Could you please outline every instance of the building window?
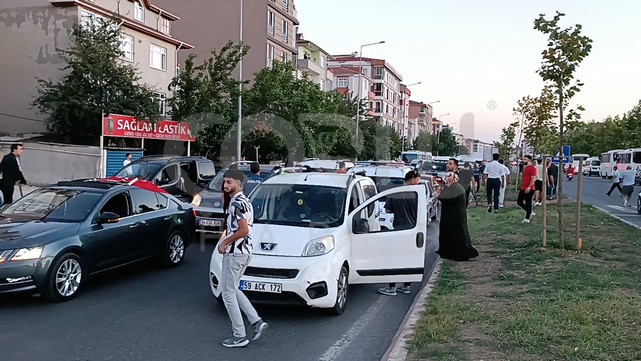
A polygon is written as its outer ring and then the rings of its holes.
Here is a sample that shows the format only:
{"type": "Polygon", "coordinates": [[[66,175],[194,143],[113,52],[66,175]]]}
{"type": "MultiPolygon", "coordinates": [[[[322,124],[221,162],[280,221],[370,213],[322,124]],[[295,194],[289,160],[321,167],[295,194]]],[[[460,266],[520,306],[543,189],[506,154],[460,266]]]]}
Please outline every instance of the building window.
{"type": "Polygon", "coordinates": [[[170,33],[170,21],[169,19],[164,17],[160,17],[159,23],[158,26],[158,30],[163,33],[169,35],[170,33]]]}
{"type": "Polygon", "coordinates": [[[166,95],[163,93],[155,93],[155,101],[157,102],[158,106],[159,115],[164,116],[167,114],[167,102],[166,95]]]}
{"type": "Polygon", "coordinates": [[[132,62],[133,62],[134,58],[134,37],[129,35],[123,34],[121,36],[121,42],[120,49],[123,53],[122,55],[122,59],[132,62]]]}
{"type": "Polygon", "coordinates": [[[141,22],[144,22],[145,18],[145,10],[144,6],[139,2],[141,1],[135,1],[134,4],[134,19],[141,22]]]}
{"type": "Polygon", "coordinates": [[[289,9],[289,0],[283,0],[282,9],[287,12],[289,9]]]}
{"type": "Polygon", "coordinates": [[[288,57],[288,53],[285,51],[281,51],[281,62],[285,63],[286,62],[289,60],[288,57]]]}
{"type": "Polygon", "coordinates": [[[160,70],[166,70],[167,60],[167,49],[162,47],[151,44],[150,47],[150,67],[160,70]]]}
{"type": "Polygon", "coordinates": [[[86,28],[94,26],[99,26],[101,22],[103,19],[101,16],[94,14],[85,10],[81,10],[80,15],[80,23],[82,27],[86,28]]]}
{"type": "Polygon", "coordinates": [[[323,91],[327,90],[325,88],[325,81],[322,79],[319,80],[319,85],[321,90],[323,91]]]}
{"type": "Polygon", "coordinates": [[[273,36],[274,36],[275,20],[275,13],[270,10],[268,10],[268,16],[267,29],[268,35],[273,36]]]}
{"type": "Polygon", "coordinates": [[[289,41],[289,34],[288,23],[287,21],[283,19],[282,24],[282,40],[284,43],[288,43],[289,41]]]}
{"type": "Polygon", "coordinates": [[[266,62],[268,67],[271,67],[272,64],[274,59],[274,46],[270,44],[267,44],[267,62],[266,62]]]}
{"type": "Polygon", "coordinates": [[[337,83],[337,87],[340,88],[344,88],[348,87],[348,79],[346,78],[338,78],[337,83]]]}

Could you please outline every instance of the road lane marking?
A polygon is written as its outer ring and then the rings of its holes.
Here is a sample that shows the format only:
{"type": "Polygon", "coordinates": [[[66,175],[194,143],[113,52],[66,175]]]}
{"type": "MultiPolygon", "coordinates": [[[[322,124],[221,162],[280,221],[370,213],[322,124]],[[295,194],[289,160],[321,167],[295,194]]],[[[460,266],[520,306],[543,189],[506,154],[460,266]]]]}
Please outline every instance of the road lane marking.
{"type": "Polygon", "coordinates": [[[392,297],[381,295],[368,309],[352,326],[348,331],[325,352],[319,359],[319,361],[333,361],[338,359],[338,358],[352,342],[375,317],[380,310],[392,297]]]}

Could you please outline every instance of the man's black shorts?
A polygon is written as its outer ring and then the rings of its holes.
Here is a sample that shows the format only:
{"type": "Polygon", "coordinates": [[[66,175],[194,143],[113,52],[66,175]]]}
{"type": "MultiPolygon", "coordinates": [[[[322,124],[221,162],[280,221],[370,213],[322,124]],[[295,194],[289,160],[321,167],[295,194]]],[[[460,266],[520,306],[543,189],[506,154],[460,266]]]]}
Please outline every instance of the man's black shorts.
{"type": "Polygon", "coordinates": [[[536,180],[535,183],[535,190],[538,191],[542,191],[542,181],[540,180],[536,180]]]}

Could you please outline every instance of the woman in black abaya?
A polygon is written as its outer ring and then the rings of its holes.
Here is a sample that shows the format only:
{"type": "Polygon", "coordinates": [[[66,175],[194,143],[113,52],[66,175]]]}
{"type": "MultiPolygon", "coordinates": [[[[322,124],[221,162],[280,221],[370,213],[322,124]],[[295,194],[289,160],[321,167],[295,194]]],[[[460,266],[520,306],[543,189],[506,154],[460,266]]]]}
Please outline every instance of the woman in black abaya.
{"type": "Polygon", "coordinates": [[[458,182],[457,174],[448,172],[445,178],[445,183],[442,189],[436,193],[441,204],[441,213],[439,231],[439,249],[437,252],[441,258],[459,261],[465,261],[478,256],[477,250],[472,246],[467,225],[466,199],[465,190],[458,182]]]}

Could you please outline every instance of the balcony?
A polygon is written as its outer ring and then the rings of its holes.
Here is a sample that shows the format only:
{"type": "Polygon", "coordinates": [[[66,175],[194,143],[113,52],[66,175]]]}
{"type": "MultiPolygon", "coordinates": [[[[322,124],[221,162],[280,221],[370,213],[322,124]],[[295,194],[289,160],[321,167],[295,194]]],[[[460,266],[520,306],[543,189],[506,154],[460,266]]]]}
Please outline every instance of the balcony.
{"type": "Polygon", "coordinates": [[[316,63],[311,59],[299,59],[298,62],[298,68],[302,70],[308,70],[308,71],[317,75],[324,75],[325,73],[325,69],[323,69],[320,65],[316,63]]]}
{"type": "Polygon", "coordinates": [[[282,34],[282,42],[286,44],[290,45],[289,42],[289,38],[288,34],[282,34]]]}
{"type": "Polygon", "coordinates": [[[288,1],[284,1],[282,4],[282,8],[285,12],[289,12],[289,3],[288,1]]]}
{"type": "Polygon", "coordinates": [[[274,26],[269,26],[268,24],[267,29],[267,34],[273,37],[275,35],[275,31],[274,26]]]}

